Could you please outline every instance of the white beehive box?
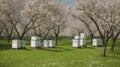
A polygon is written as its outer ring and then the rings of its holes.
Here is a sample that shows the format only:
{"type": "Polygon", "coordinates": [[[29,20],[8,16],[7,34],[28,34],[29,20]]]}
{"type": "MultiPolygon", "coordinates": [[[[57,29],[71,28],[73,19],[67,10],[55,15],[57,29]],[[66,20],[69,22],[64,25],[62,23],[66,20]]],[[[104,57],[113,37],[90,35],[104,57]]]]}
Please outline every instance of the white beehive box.
{"type": "Polygon", "coordinates": [[[37,48],[41,46],[41,44],[40,40],[31,40],[31,47],[33,48],[37,48]]]}
{"type": "Polygon", "coordinates": [[[48,48],[49,46],[49,41],[48,40],[44,40],[43,43],[43,48],[48,48]]]}
{"type": "Polygon", "coordinates": [[[92,45],[95,46],[100,46],[101,44],[101,39],[93,39],[93,41],[92,45]]]}
{"type": "Polygon", "coordinates": [[[20,40],[20,42],[21,48],[25,48],[25,44],[26,44],[24,40],[20,40]]]}
{"type": "Polygon", "coordinates": [[[40,37],[38,36],[33,36],[32,35],[31,40],[40,40],[40,37]]]}
{"type": "Polygon", "coordinates": [[[86,39],[86,37],[85,33],[81,33],[80,38],[82,39],[86,39]]]}
{"type": "Polygon", "coordinates": [[[79,40],[77,39],[73,39],[73,45],[72,46],[77,48],[80,47],[79,40]]]}
{"type": "Polygon", "coordinates": [[[74,36],[74,39],[80,39],[80,36],[74,36]]]}
{"type": "Polygon", "coordinates": [[[52,47],[50,48],[55,47],[55,41],[53,40],[48,40],[49,42],[49,47],[52,47]]]}
{"type": "Polygon", "coordinates": [[[20,40],[12,40],[12,48],[15,49],[21,48],[20,40]]]}
{"type": "Polygon", "coordinates": [[[84,39],[81,39],[80,42],[80,46],[82,47],[86,45],[86,43],[84,39]]]}

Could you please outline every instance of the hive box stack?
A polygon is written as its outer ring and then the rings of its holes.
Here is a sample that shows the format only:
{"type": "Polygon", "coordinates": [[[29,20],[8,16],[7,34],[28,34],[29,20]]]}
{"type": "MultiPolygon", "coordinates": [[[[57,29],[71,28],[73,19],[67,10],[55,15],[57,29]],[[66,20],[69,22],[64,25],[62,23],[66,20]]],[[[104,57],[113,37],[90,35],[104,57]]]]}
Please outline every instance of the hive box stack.
{"type": "Polygon", "coordinates": [[[39,48],[41,45],[40,38],[37,36],[32,36],[31,39],[31,47],[34,48],[39,48]]]}
{"type": "Polygon", "coordinates": [[[80,47],[82,47],[86,46],[86,37],[85,33],[81,33],[80,38],[80,47]]]}
{"type": "Polygon", "coordinates": [[[21,48],[25,48],[25,41],[24,40],[20,40],[21,48]]]}
{"type": "Polygon", "coordinates": [[[55,41],[53,40],[48,40],[49,44],[50,49],[51,48],[55,47],[55,41]]]}
{"type": "Polygon", "coordinates": [[[79,43],[80,37],[81,36],[75,36],[73,40],[73,44],[72,47],[79,48],[80,46],[80,41],[79,43]]]}
{"type": "Polygon", "coordinates": [[[96,47],[99,46],[101,46],[101,39],[93,39],[93,41],[92,45],[96,47]]]}
{"type": "Polygon", "coordinates": [[[43,48],[48,48],[49,46],[49,41],[48,40],[44,40],[43,43],[43,48]]]}
{"type": "Polygon", "coordinates": [[[25,41],[23,40],[14,39],[16,40],[12,40],[12,48],[15,49],[21,49],[25,48],[25,41]]]}
{"type": "Polygon", "coordinates": [[[15,49],[20,49],[21,47],[20,40],[12,40],[12,48],[15,49]]]}

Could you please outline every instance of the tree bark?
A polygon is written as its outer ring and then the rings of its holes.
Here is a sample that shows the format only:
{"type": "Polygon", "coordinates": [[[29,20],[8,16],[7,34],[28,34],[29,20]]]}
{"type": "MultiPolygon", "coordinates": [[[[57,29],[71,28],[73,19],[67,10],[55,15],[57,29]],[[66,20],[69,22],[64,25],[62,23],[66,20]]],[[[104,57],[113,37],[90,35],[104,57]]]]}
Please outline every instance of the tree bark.
{"type": "Polygon", "coordinates": [[[106,57],[106,53],[107,43],[109,41],[104,41],[103,44],[102,55],[102,56],[106,57]]]}
{"type": "Polygon", "coordinates": [[[5,28],[1,27],[0,34],[0,39],[2,39],[2,36],[3,30],[5,28]]]}
{"type": "Polygon", "coordinates": [[[90,34],[91,44],[94,42],[92,41],[94,36],[94,35],[95,34],[90,34]]]}
{"type": "Polygon", "coordinates": [[[37,35],[36,28],[32,29],[34,30],[34,35],[37,35]]]}
{"type": "Polygon", "coordinates": [[[44,36],[43,35],[43,39],[44,41],[47,37],[51,29],[50,28],[44,36]]]}
{"type": "Polygon", "coordinates": [[[55,39],[56,43],[55,41],[56,45],[58,45],[58,34],[55,34],[55,39]]]}
{"type": "Polygon", "coordinates": [[[113,52],[114,52],[115,44],[118,37],[120,33],[120,32],[116,32],[118,33],[116,34],[113,33],[112,38],[112,43],[110,51],[113,52]]]}
{"type": "Polygon", "coordinates": [[[111,52],[114,52],[115,42],[116,44],[116,40],[115,38],[112,42],[111,49],[110,48],[111,52]]]}
{"type": "Polygon", "coordinates": [[[58,45],[58,38],[56,36],[55,41],[56,45],[58,45]]]}
{"type": "Polygon", "coordinates": [[[11,38],[11,36],[7,36],[7,42],[10,42],[11,38]]]}

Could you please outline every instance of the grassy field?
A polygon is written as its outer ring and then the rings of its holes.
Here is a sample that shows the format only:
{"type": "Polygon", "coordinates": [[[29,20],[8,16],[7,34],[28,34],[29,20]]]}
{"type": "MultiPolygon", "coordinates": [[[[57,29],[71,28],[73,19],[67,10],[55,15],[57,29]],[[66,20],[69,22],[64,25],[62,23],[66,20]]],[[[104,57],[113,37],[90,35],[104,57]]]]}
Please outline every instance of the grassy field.
{"type": "MultiPolygon", "coordinates": [[[[65,38],[59,41],[59,45],[56,46],[56,48],[40,49],[31,49],[30,46],[30,42],[27,42],[27,48],[24,50],[12,50],[11,47],[11,43],[7,43],[4,41],[0,41],[0,67],[120,67],[120,40],[118,40],[116,44],[117,44],[115,50],[115,52],[113,53],[110,52],[110,46],[107,47],[107,57],[103,57],[101,56],[102,48],[103,47],[92,47],[89,43],[89,41],[86,42],[88,43],[86,48],[74,48],[70,47],[72,46],[72,39],[70,38],[65,38]]],[[[110,41],[109,44],[111,43],[110,41]]]]}

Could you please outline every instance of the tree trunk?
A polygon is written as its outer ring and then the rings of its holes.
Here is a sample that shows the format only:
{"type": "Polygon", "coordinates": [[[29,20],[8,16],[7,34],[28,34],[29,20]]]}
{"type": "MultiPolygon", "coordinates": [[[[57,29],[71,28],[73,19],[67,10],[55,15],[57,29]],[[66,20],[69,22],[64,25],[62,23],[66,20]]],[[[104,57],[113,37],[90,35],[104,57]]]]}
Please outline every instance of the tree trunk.
{"type": "Polygon", "coordinates": [[[7,42],[10,42],[11,38],[11,36],[7,36],[7,42]]]}
{"type": "Polygon", "coordinates": [[[22,36],[18,38],[20,39],[21,40],[22,40],[24,36],[22,36]]]}
{"type": "Polygon", "coordinates": [[[58,34],[55,34],[55,37],[56,45],[58,45],[58,34]]]}
{"type": "Polygon", "coordinates": [[[102,56],[104,56],[105,58],[106,54],[106,50],[107,46],[107,42],[106,40],[103,44],[102,56]]]}
{"type": "Polygon", "coordinates": [[[0,38],[2,41],[2,36],[0,34],[0,38]]]}
{"type": "Polygon", "coordinates": [[[116,39],[113,39],[112,41],[111,50],[110,48],[111,52],[114,52],[114,50],[116,39]]]}
{"type": "Polygon", "coordinates": [[[58,44],[58,39],[59,38],[55,37],[55,42],[57,46],[58,44]]]}
{"type": "Polygon", "coordinates": [[[112,38],[112,43],[110,51],[113,52],[114,52],[115,44],[118,37],[120,33],[119,31],[116,35],[113,33],[112,38]]]}
{"type": "Polygon", "coordinates": [[[94,34],[90,34],[91,43],[92,45],[93,41],[94,34]]]}
{"type": "Polygon", "coordinates": [[[2,35],[3,31],[4,28],[2,26],[0,33],[0,39],[2,39],[2,35]]]}
{"type": "Polygon", "coordinates": [[[34,30],[34,35],[37,35],[36,28],[32,29],[34,30]]]}

